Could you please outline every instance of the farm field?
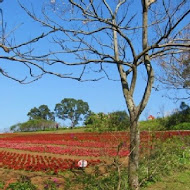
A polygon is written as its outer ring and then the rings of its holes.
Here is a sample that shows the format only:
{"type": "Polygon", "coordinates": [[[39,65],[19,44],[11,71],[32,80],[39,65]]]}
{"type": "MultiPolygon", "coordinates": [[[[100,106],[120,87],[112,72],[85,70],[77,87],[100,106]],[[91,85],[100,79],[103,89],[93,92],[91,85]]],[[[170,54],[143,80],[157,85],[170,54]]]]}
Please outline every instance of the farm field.
{"type": "MultiPolygon", "coordinates": [[[[47,180],[58,180],[60,184],[60,189],[63,189],[64,181],[63,175],[69,175],[69,172],[80,170],[78,163],[81,160],[86,160],[88,164],[84,171],[93,172],[93,168],[96,166],[100,166],[103,170],[103,165],[113,163],[116,158],[125,165],[127,165],[127,156],[130,154],[129,149],[129,139],[130,141],[129,133],[125,132],[90,133],[84,132],[77,133],[71,132],[69,133],[24,133],[2,134],[0,136],[0,176],[1,182],[6,183],[16,180],[18,176],[26,175],[32,179],[32,182],[36,183],[39,189],[43,189],[42,181],[47,180]]],[[[146,150],[153,149],[154,147],[150,142],[154,139],[158,139],[165,141],[166,139],[178,136],[182,137],[190,135],[190,131],[170,131],[149,133],[144,131],[140,133],[141,142],[140,147],[141,153],[146,150]]]]}

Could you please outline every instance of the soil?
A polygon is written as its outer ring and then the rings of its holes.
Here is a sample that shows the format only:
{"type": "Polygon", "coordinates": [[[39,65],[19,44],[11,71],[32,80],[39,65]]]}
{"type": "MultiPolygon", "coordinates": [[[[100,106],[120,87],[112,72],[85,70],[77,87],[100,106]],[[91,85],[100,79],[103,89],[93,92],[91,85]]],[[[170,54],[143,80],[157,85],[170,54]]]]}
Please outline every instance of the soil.
{"type": "Polygon", "coordinates": [[[20,176],[25,176],[29,178],[34,185],[39,189],[37,190],[43,190],[46,182],[49,180],[54,181],[56,178],[56,180],[59,185],[59,189],[62,190],[64,189],[64,179],[61,177],[53,175],[47,175],[43,173],[39,172],[29,172],[17,170],[17,171],[6,169],[0,168],[0,178],[2,183],[3,181],[5,185],[4,188],[8,186],[8,184],[13,183],[17,181],[22,177],[20,176]]]}

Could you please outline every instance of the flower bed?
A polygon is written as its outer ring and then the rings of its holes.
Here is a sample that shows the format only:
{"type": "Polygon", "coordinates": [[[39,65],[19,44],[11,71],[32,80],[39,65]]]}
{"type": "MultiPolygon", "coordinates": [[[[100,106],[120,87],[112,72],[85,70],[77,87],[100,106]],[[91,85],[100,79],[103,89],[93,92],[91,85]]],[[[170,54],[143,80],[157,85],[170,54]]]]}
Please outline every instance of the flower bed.
{"type": "MultiPolygon", "coordinates": [[[[109,157],[110,158],[114,158],[115,156],[124,157],[129,156],[129,133],[125,132],[111,132],[109,133],[80,133],[58,134],[26,134],[28,135],[14,134],[9,135],[7,134],[2,134],[0,140],[0,167],[4,167],[12,169],[20,169],[34,171],[52,171],[56,172],[61,171],[77,167],[76,163],[85,156],[85,157],[89,158],[90,165],[96,164],[100,162],[100,160],[95,160],[97,159],[109,157]],[[79,158],[75,160],[68,159],[56,158],[52,156],[42,156],[43,153],[47,153],[56,154],[58,158],[60,154],[61,155],[75,156],[79,158]],[[22,150],[23,154],[13,152],[3,149],[7,149],[22,150]],[[32,155],[32,152],[40,153],[40,155],[32,155]],[[24,150],[25,151],[31,151],[31,154],[25,154],[24,150]]],[[[158,132],[150,133],[145,131],[140,133],[141,142],[140,149],[148,149],[154,147],[149,143],[155,139],[159,139],[163,140],[177,136],[183,137],[184,136],[190,135],[190,131],[172,131],[158,132]]]]}

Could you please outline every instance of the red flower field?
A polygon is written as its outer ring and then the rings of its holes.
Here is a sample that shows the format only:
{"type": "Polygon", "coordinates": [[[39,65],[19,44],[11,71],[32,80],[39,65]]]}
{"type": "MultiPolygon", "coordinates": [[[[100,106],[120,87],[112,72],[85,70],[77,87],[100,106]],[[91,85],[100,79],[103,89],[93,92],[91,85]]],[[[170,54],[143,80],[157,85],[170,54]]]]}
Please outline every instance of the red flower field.
{"type": "MultiPolygon", "coordinates": [[[[89,166],[98,164],[107,160],[112,159],[117,156],[121,158],[129,156],[129,142],[130,140],[129,133],[125,132],[110,132],[108,133],[73,133],[55,134],[51,133],[41,134],[30,133],[14,134],[1,134],[0,139],[0,168],[6,168],[16,170],[37,171],[58,173],[67,170],[78,168],[77,164],[79,160],[83,159],[87,160],[89,166]]],[[[176,136],[185,136],[190,135],[190,131],[168,131],[166,132],[156,132],[153,134],[146,132],[141,132],[140,136],[141,140],[140,148],[150,148],[149,143],[153,138],[158,139],[164,140],[176,136]]]]}

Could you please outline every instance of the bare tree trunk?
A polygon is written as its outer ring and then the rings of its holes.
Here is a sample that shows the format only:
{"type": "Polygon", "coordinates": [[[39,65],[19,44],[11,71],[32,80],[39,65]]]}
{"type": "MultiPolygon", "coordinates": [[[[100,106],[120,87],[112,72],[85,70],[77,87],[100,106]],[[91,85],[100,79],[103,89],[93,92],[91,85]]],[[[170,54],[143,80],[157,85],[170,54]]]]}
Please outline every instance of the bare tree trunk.
{"type": "MultiPolygon", "coordinates": [[[[118,71],[120,75],[121,82],[123,93],[126,103],[128,109],[130,114],[130,152],[129,161],[128,174],[129,188],[132,190],[138,190],[139,186],[138,176],[139,150],[139,137],[138,126],[137,124],[139,116],[141,112],[141,111],[138,110],[143,110],[143,106],[136,107],[133,99],[133,95],[136,82],[137,78],[137,72],[136,65],[132,68],[133,72],[132,79],[130,87],[127,81],[127,76],[126,71],[125,73],[123,67],[120,63],[116,66],[118,67],[118,71]]],[[[114,39],[114,43],[115,57],[118,62],[119,60],[119,56],[118,45],[117,34],[115,29],[113,33],[114,39]]]]}
{"type": "Polygon", "coordinates": [[[139,188],[138,172],[139,154],[139,146],[140,140],[139,136],[138,121],[135,119],[133,117],[130,123],[130,153],[129,158],[128,175],[128,180],[129,186],[131,190],[138,190],[139,188]]]}

